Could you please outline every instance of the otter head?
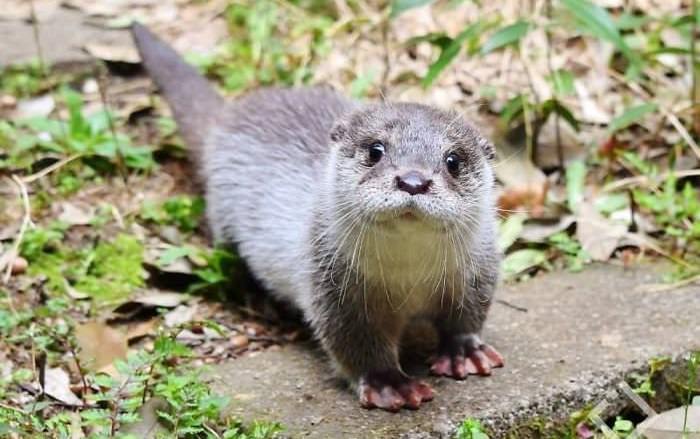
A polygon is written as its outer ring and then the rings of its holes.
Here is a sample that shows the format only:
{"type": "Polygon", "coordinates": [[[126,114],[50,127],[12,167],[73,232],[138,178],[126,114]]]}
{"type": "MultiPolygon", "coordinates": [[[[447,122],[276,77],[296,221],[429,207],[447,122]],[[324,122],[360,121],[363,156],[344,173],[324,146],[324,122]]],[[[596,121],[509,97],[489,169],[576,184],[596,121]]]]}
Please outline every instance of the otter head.
{"type": "Polygon", "coordinates": [[[464,284],[466,274],[473,266],[474,243],[479,236],[489,237],[494,225],[493,176],[489,161],[494,155],[493,146],[458,114],[412,103],[381,103],[358,109],[337,122],[331,132],[332,150],[328,178],[334,180],[326,186],[332,189],[332,230],[350,266],[381,285],[380,290],[398,292],[420,303],[425,297],[412,293],[418,290],[428,294],[438,284],[445,290],[450,285],[464,284]]]}
{"type": "Polygon", "coordinates": [[[335,148],[334,173],[335,205],[357,217],[365,217],[373,225],[387,226],[404,221],[418,221],[434,227],[470,227],[471,223],[478,221],[484,209],[488,210],[492,205],[491,197],[493,177],[489,161],[494,155],[493,146],[458,114],[418,104],[408,103],[379,103],[356,110],[336,123],[331,132],[331,139],[335,148]]]}

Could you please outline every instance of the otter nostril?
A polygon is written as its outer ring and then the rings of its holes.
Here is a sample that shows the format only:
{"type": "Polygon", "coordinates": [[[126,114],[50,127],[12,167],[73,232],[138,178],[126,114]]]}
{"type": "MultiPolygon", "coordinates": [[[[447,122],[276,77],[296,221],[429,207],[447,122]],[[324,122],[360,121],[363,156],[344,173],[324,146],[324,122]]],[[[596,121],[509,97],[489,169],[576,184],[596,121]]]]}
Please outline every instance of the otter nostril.
{"type": "Polygon", "coordinates": [[[427,192],[433,180],[428,179],[419,172],[417,171],[410,171],[405,174],[396,177],[397,187],[401,190],[411,194],[409,195],[423,194],[427,192]]]}

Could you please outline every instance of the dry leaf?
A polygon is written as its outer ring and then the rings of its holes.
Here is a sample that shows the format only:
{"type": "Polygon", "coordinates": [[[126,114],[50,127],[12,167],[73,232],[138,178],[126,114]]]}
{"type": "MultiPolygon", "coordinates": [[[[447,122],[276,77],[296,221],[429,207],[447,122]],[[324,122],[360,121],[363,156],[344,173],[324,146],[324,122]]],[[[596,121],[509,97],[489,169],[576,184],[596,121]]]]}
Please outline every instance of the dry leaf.
{"type": "Polygon", "coordinates": [[[590,255],[593,260],[600,261],[607,261],[620,244],[622,239],[627,233],[627,226],[623,223],[613,221],[606,218],[600,214],[592,203],[585,201],[579,205],[579,210],[576,216],[577,220],[576,237],[581,244],[583,249],[590,255]]]}
{"type": "Polygon", "coordinates": [[[130,342],[136,339],[155,334],[156,330],[160,323],[161,318],[152,318],[152,319],[128,325],[126,337],[130,342]]]}
{"type": "Polygon", "coordinates": [[[498,204],[501,209],[508,211],[524,208],[533,216],[539,216],[542,212],[548,188],[548,180],[544,173],[531,162],[526,156],[525,148],[519,148],[508,143],[504,140],[499,140],[497,144],[497,154],[499,161],[495,166],[495,175],[504,187],[498,198],[498,204]]]}
{"type": "Polygon", "coordinates": [[[575,217],[572,215],[565,215],[560,218],[555,220],[537,219],[526,221],[520,234],[520,238],[526,241],[533,242],[543,242],[553,235],[569,228],[575,221],[575,217]]]}
{"type": "Polygon", "coordinates": [[[89,43],[84,46],[84,48],[91,56],[105,61],[118,62],[122,62],[132,64],[138,64],[141,60],[137,51],[133,45],[127,46],[121,46],[108,44],[94,43],[89,43]]]}
{"type": "Polygon", "coordinates": [[[163,292],[153,291],[145,295],[133,298],[129,301],[148,306],[170,308],[174,308],[190,299],[192,297],[186,294],[171,292],[163,292]]]}
{"type": "Polygon", "coordinates": [[[94,216],[94,207],[88,205],[84,203],[63,202],[58,205],[61,212],[58,217],[58,220],[69,225],[86,225],[90,223],[94,216]]]}
{"type": "Polygon", "coordinates": [[[75,406],[82,406],[83,402],[73,393],[70,387],[70,378],[67,372],[60,368],[47,368],[44,372],[44,393],[66,405],[75,406]]]}
{"type": "Polygon", "coordinates": [[[189,322],[194,320],[197,310],[197,306],[195,305],[189,306],[181,305],[164,315],[164,321],[166,326],[171,327],[178,326],[189,322]]]}
{"type": "Polygon", "coordinates": [[[13,118],[20,119],[26,119],[36,117],[47,117],[55,108],[55,101],[51,94],[44,95],[33,98],[19,101],[15,110],[12,115],[13,118]]]}
{"type": "Polygon", "coordinates": [[[100,322],[87,322],[76,327],[75,332],[77,341],[80,348],[79,354],[79,358],[83,367],[87,367],[92,370],[104,370],[116,360],[126,358],[128,348],[126,335],[120,331],[100,322]]]}
{"type": "Polygon", "coordinates": [[[181,331],[177,336],[177,340],[185,342],[188,341],[213,340],[218,339],[223,339],[224,335],[221,334],[208,327],[203,327],[201,332],[196,333],[190,330],[186,329],[181,331]]]}

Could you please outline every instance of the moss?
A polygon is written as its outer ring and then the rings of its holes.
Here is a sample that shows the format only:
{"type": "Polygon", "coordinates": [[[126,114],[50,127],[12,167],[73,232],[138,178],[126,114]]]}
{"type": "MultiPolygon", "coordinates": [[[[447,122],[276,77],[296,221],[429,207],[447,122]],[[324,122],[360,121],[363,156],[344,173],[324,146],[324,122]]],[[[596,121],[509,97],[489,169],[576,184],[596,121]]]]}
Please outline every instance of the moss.
{"type": "Polygon", "coordinates": [[[143,246],[135,237],[123,234],[110,241],[99,242],[95,247],[79,250],[69,248],[55,241],[56,235],[49,235],[45,229],[38,229],[26,244],[23,251],[30,263],[28,274],[33,277],[45,277],[47,290],[52,293],[65,293],[69,284],[79,292],[87,294],[98,302],[108,302],[128,297],[135,288],[142,286],[144,282],[142,265],[143,257],[143,246]]]}
{"type": "Polygon", "coordinates": [[[98,300],[110,301],[126,297],[137,287],[142,286],[144,281],[142,265],[143,257],[143,246],[137,239],[132,236],[121,234],[111,242],[103,242],[98,244],[90,256],[93,258],[85,276],[77,281],[75,288],[79,291],[83,292],[98,300]]]}

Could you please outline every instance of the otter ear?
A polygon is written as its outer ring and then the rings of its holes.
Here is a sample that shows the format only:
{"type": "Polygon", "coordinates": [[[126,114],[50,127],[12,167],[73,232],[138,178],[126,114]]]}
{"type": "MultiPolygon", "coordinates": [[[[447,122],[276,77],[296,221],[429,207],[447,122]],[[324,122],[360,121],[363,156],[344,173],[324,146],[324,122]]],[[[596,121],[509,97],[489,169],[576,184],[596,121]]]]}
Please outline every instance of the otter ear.
{"type": "Polygon", "coordinates": [[[488,159],[486,160],[491,160],[495,159],[496,152],[495,151],[495,147],[493,143],[484,137],[480,143],[481,147],[485,157],[488,159]]]}
{"type": "Polygon", "coordinates": [[[330,131],[330,137],[331,141],[335,142],[339,142],[345,138],[348,132],[347,125],[346,121],[342,119],[336,121],[330,131]]]}

